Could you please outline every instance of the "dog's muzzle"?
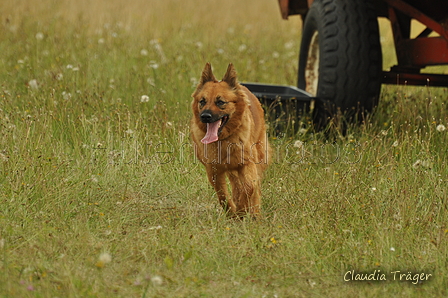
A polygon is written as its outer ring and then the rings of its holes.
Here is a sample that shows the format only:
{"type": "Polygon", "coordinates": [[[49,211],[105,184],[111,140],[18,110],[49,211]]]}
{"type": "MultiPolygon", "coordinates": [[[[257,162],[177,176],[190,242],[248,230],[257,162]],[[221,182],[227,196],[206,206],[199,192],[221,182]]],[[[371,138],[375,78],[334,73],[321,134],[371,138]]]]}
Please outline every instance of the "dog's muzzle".
{"type": "Polygon", "coordinates": [[[204,110],[200,115],[201,122],[206,123],[212,123],[220,119],[216,115],[215,118],[210,110],[204,110]]]}

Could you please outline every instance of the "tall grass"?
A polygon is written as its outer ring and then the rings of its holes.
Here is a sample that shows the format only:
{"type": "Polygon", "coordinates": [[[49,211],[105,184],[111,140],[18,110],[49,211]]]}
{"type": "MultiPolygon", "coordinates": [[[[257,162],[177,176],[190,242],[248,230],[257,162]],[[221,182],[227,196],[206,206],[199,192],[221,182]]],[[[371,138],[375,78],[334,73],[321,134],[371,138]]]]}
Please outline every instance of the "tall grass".
{"type": "Polygon", "coordinates": [[[409,297],[447,296],[447,133],[440,125],[448,126],[447,107],[448,90],[444,88],[398,86],[383,86],[380,104],[375,114],[360,127],[351,127],[347,134],[330,143],[321,135],[312,133],[307,122],[298,135],[282,138],[270,137],[275,154],[263,184],[263,220],[236,222],[225,217],[199,163],[193,157],[189,140],[190,96],[205,62],[212,62],[216,75],[223,74],[227,63],[233,62],[242,81],[249,81],[295,85],[301,20],[282,21],[276,1],[204,1],[199,3],[180,1],[41,1],[37,3],[23,0],[1,2],[0,71],[0,296],[7,297],[272,297],[348,296],[375,297],[379,295],[409,297]],[[344,282],[344,274],[350,270],[369,273],[379,270],[387,275],[387,281],[344,282]],[[433,274],[428,281],[418,282],[393,280],[392,271],[433,274]]]}

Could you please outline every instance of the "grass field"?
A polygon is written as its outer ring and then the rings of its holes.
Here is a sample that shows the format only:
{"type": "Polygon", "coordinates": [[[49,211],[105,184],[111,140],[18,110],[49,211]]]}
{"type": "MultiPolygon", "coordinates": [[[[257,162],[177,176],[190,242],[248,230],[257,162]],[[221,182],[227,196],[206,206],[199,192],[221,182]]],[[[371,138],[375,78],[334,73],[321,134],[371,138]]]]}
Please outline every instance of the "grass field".
{"type": "MultiPolygon", "coordinates": [[[[227,219],[218,206],[217,198],[207,181],[203,167],[193,157],[189,139],[190,97],[205,62],[211,62],[217,76],[223,74],[228,63],[233,62],[242,81],[295,85],[301,21],[297,16],[283,22],[275,0],[251,1],[175,1],[64,0],[20,1],[1,1],[0,63],[0,297],[409,297],[442,297],[448,295],[448,259],[447,160],[448,125],[446,88],[383,86],[380,104],[375,115],[362,126],[349,128],[348,134],[330,144],[322,135],[311,133],[309,123],[303,123],[301,134],[280,138],[269,135],[275,154],[263,184],[263,220],[238,222],[227,219]],[[386,281],[352,281],[359,273],[380,279],[383,273],[386,281]]],[[[383,34],[386,64],[393,63],[390,34],[383,34]]]]}

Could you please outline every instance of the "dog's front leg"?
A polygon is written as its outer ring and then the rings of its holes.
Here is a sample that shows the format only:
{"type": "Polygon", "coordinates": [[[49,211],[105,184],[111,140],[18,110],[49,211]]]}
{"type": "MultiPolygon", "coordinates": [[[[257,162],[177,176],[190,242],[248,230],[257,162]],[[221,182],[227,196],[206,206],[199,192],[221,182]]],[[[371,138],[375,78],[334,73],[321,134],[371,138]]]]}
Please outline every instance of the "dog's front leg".
{"type": "Polygon", "coordinates": [[[207,174],[209,181],[212,185],[217,193],[219,202],[222,207],[226,213],[232,213],[232,214],[236,212],[236,206],[230,197],[227,190],[226,180],[225,173],[219,173],[211,167],[207,169],[207,174]]]}
{"type": "Polygon", "coordinates": [[[250,164],[243,165],[236,171],[231,173],[229,177],[232,187],[232,191],[233,199],[236,205],[237,214],[241,216],[248,213],[254,217],[258,217],[260,214],[260,204],[261,196],[260,181],[256,165],[253,163],[248,163],[250,164]]]}

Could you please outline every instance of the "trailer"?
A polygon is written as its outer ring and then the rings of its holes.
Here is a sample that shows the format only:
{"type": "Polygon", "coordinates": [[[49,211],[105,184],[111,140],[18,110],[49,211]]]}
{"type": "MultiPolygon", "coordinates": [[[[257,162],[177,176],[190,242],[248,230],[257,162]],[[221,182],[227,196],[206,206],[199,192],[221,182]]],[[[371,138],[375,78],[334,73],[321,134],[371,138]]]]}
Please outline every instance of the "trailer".
{"type": "Polygon", "coordinates": [[[279,0],[281,14],[284,20],[293,15],[300,15],[303,21],[303,27],[299,58],[297,87],[309,93],[311,98],[316,99],[314,116],[317,126],[327,125],[328,119],[343,112],[347,119],[357,121],[360,114],[371,111],[378,104],[381,84],[398,84],[440,86],[448,86],[448,75],[422,73],[421,70],[428,66],[448,64],[448,0],[279,0]],[[387,71],[382,70],[382,55],[378,22],[378,17],[384,17],[390,20],[398,64],[387,71]],[[411,22],[413,18],[427,27],[416,37],[411,39],[411,22]]]}

